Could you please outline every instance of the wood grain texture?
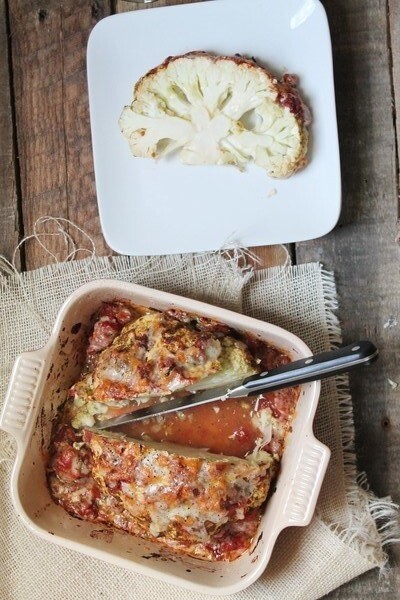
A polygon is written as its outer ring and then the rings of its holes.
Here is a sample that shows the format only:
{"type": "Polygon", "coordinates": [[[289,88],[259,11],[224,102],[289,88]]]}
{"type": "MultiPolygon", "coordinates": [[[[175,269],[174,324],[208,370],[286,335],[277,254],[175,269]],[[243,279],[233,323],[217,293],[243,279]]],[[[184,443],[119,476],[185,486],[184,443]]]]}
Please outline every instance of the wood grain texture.
{"type": "Polygon", "coordinates": [[[260,262],[254,261],[254,267],[257,269],[263,269],[275,266],[290,264],[291,256],[291,249],[289,245],[276,245],[272,246],[262,246],[249,248],[250,251],[254,253],[260,262]]]}
{"type": "Polygon", "coordinates": [[[116,12],[126,12],[134,10],[144,9],[181,4],[185,4],[204,1],[202,0],[158,0],[154,2],[149,3],[137,2],[133,2],[126,0],[116,0],[115,5],[116,12]]]}
{"type": "MultiPolygon", "coordinates": [[[[379,496],[391,495],[396,502],[400,500],[398,459],[400,448],[400,387],[394,390],[388,379],[400,383],[399,349],[400,343],[400,248],[396,241],[398,211],[395,134],[392,112],[391,72],[386,2],[347,0],[327,1],[323,2],[327,10],[333,42],[338,119],[342,160],[343,208],[339,226],[325,238],[295,245],[297,262],[320,261],[336,273],[340,304],[340,318],[346,343],[356,339],[373,339],[380,350],[380,360],[368,370],[351,374],[351,390],[353,395],[357,453],[360,470],[366,471],[372,490],[379,496]]],[[[398,581],[400,573],[398,567],[392,572],[390,581],[378,581],[376,573],[366,575],[328,596],[334,598],[371,598],[378,593],[380,598],[398,598],[398,581]]],[[[399,548],[393,548],[392,554],[398,562],[400,557],[399,548]]]]}
{"type": "MultiPolygon", "coordinates": [[[[397,150],[398,162],[399,160],[400,152],[399,148],[400,142],[400,5],[399,0],[388,0],[388,16],[390,31],[390,47],[389,49],[391,58],[394,101],[394,116],[396,128],[397,142],[397,150]]],[[[397,166],[399,167],[399,162],[397,166]]]]}
{"type": "Polygon", "coordinates": [[[396,130],[397,164],[398,186],[397,190],[398,200],[398,215],[397,238],[397,242],[400,243],[400,4],[399,0],[388,0],[388,19],[390,39],[390,44],[388,50],[391,61],[392,71],[393,108],[393,118],[396,130]]]}
{"type": "MultiPolygon", "coordinates": [[[[95,23],[110,12],[109,2],[104,0],[67,2],[61,3],[56,0],[42,2],[26,0],[10,0],[10,22],[12,33],[12,50],[18,143],[21,167],[22,209],[26,234],[32,233],[34,223],[39,216],[50,215],[69,218],[93,237],[99,254],[110,253],[101,235],[96,203],[91,148],[85,62],[87,38],[95,23]]],[[[52,261],[35,242],[28,242],[26,248],[26,267],[32,269],[52,261]]],[[[59,236],[48,236],[45,241],[49,248],[58,259],[65,258],[68,248],[59,236]]]]}
{"type": "MultiPolygon", "coordinates": [[[[12,112],[10,87],[9,56],[7,22],[6,5],[4,0],[0,0],[0,139],[1,143],[0,150],[0,223],[1,227],[0,244],[0,254],[10,260],[18,243],[19,233],[19,221],[18,216],[15,167],[14,154],[12,112]]],[[[17,267],[20,265],[17,260],[17,267]]]]}

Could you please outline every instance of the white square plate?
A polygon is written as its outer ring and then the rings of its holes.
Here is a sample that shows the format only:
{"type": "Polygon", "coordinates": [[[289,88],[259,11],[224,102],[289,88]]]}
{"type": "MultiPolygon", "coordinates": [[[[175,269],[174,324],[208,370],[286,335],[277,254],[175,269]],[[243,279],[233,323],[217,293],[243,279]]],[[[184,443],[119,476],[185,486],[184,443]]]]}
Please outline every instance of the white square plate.
{"type": "Polygon", "coordinates": [[[124,13],[101,20],[92,31],[88,45],[88,79],[93,148],[97,193],[102,229],[108,244],[116,251],[124,254],[151,255],[210,250],[237,245],[252,246],[300,241],[325,235],[334,227],[340,214],[341,197],[340,170],[330,35],[325,12],[319,0],[214,0],[205,2],[124,13]],[[133,157],[119,129],[118,120],[123,107],[131,102],[134,83],[150,69],[161,63],[167,56],[181,54],[192,50],[206,50],[217,54],[253,56],[280,77],[285,71],[300,76],[300,90],[313,115],[308,167],[286,180],[270,179],[261,168],[251,165],[243,173],[232,166],[183,166],[177,158],[154,160],[133,157]]]}

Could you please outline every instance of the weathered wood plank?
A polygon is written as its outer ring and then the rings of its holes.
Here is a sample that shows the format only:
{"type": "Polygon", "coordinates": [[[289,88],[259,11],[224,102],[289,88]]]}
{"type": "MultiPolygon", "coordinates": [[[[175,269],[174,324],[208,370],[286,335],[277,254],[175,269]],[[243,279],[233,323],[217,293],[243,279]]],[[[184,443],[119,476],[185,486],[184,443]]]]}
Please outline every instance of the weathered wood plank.
{"type": "Polygon", "coordinates": [[[398,152],[398,159],[400,154],[400,3],[396,0],[388,0],[388,12],[390,32],[390,45],[389,50],[391,57],[394,98],[394,114],[396,125],[397,144],[398,152]]]}
{"type": "Polygon", "coordinates": [[[10,260],[18,243],[19,233],[18,202],[16,188],[16,182],[15,169],[12,114],[10,84],[8,35],[6,5],[5,0],[0,0],[0,121],[0,139],[1,143],[0,158],[0,222],[1,226],[0,253],[10,260]]]}
{"type": "Polygon", "coordinates": [[[268,246],[251,247],[250,250],[252,252],[257,256],[260,261],[259,263],[255,262],[253,266],[257,269],[263,269],[275,266],[285,265],[290,257],[290,246],[278,245],[268,246]]]}
{"type": "MultiPolygon", "coordinates": [[[[400,246],[396,243],[397,211],[397,193],[395,135],[392,115],[391,70],[388,42],[386,3],[371,0],[360,4],[357,0],[326,0],[324,4],[328,13],[333,41],[338,119],[341,147],[343,190],[343,206],[340,224],[333,232],[324,238],[295,245],[298,263],[317,260],[336,272],[340,302],[340,315],[345,341],[366,338],[373,339],[381,350],[380,362],[365,371],[351,375],[351,388],[353,396],[357,451],[360,470],[366,470],[371,487],[379,496],[390,495],[399,502],[399,472],[397,464],[400,447],[400,387],[394,390],[388,379],[400,382],[398,351],[400,344],[400,246]]],[[[333,598],[369,598],[379,592],[381,597],[396,598],[395,578],[400,575],[397,568],[389,584],[377,582],[376,575],[367,575],[329,596],[333,598]]],[[[399,558],[399,549],[392,551],[399,558]]]]}
{"type": "MultiPolygon", "coordinates": [[[[99,255],[110,252],[101,235],[95,197],[86,80],[85,58],[87,37],[95,23],[110,12],[109,0],[80,0],[74,3],[49,0],[43,2],[24,0],[11,0],[10,4],[10,22],[12,33],[12,49],[18,142],[21,167],[22,208],[25,232],[31,234],[36,218],[45,215],[61,216],[70,219],[83,228],[94,238],[99,255]]],[[[28,242],[26,249],[26,265],[28,269],[43,265],[52,261],[35,242],[28,242]]],[[[58,237],[47,237],[46,243],[56,257],[61,259],[66,257],[66,244],[58,237]]]]}
{"type": "Polygon", "coordinates": [[[109,2],[96,0],[96,2],[66,3],[62,12],[63,60],[63,76],[65,151],[67,166],[67,175],[68,211],[69,219],[85,230],[94,240],[98,255],[113,253],[106,244],[101,232],[96,195],[91,140],[86,71],[86,54],[87,40],[90,32],[96,22],[110,14],[109,2]]]}
{"type": "Polygon", "coordinates": [[[133,2],[126,0],[116,0],[115,4],[116,12],[128,12],[134,10],[142,9],[146,9],[154,7],[169,6],[179,4],[186,4],[196,2],[200,2],[204,0],[159,0],[153,3],[133,2]]]}
{"type": "Polygon", "coordinates": [[[397,239],[400,244],[400,154],[400,3],[396,0],[388,0],[388,14],[390,37],[390,44],[388,50],[391,61],[392,68],[393,104],[393,114],[396,130],[397,164],[398,176],[398,228],[397,239]]]}
{"type": "Polygon", "coordinates": [[[371,600],[377,598],[380,600],[399,600],[400,594],[400,572],[398,567],[389,572],[387,576],[379,577],[379,573],[375,570],[369,571],[358,578],[347,583],[324,597],[324,600],[371,600]]]}

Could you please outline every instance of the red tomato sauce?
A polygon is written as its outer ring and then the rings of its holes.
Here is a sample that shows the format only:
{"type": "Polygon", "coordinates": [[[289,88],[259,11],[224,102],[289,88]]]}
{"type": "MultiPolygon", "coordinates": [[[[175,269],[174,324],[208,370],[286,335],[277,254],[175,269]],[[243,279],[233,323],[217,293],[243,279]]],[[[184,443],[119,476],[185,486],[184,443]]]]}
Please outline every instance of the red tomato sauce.
{"type": "MultiPolygon", "coordinates": [[[[298,396],[298,388],[288,388],[256,397],[252,397],[215,402],[140,422],[133,422],[115,429],[135,438],[148,439],[159,442],[168,442],[200,448],[205,448],[214,453],[243,457],[253,450],[261,433],[254,420],[254,413],[268,407],[273,416],[286,422],[293,416],[298,396]]],[[[270,370],[286,364],[291,361],[285,353],[259,340],[246,335],[245,341],[253,355],[259,362],[261,370],[270,370]]],[[[281,455],[283,448],[283,443],[273,439],[271,446],[265,448],[281,455]]]]}
{"type": "Polygon", "coordinates": [[[119,430],[131,437],[163,442],[168,442],[200,448],[207,448],[210,452],[242,457],[254,448],[256,440],[260,435],[258,429],[254,427],[251,417],[256,400],[244,398],[220,401],[165,415],[161,418],[154,417],[143,422],[134,422],[121,426],[119,430]]]}

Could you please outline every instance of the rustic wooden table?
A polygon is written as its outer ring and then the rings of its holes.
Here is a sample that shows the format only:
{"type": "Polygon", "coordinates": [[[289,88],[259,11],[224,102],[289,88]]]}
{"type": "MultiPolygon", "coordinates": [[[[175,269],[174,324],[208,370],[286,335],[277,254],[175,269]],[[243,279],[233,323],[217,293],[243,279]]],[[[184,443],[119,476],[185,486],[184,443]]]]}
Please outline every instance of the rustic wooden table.
{"type": "MultiPolygon", "coordinates": [[[[399,502],[400,391],[389,384],[389,379],[400,383],[400,255],[398,221],[399,164],[396,144],[400,127],[400,8],[397,0],[324,0],[331,28],[334,56],[338,119],[342,159],[343,207],[340,223],[327,237],[293,246],[290,251],[295,262],[321,261],[329,269],[335,269],[340,297],[340,314],[345,340],[372,338],[381,350],[379,367],[350,377],[355,409],[356,441],[360,469],[366,471],[372,489],[380,496],[390,495],[399,502]]],[[[85,56],[87,37],[96,22],[112,13],[143,8],[139,3],[115,0],[0,0],[0,253],[10,257],[19,240],[31,232],[36,218],[45,215],[63,216],[70,219],[93,237],[99,254],[111,253],[101,234],[96,202],[89,125],[85,56]]],[[[335,591],[328,597],[348,599],[378,597],[388,599],[400,598],[400,568],[395,566],[388,580],[378,581],[376,572],[367,574],[335,591]]],[[[23,270],[44,266],[49,260],[37,244],[28,241],[17,254],[17,262],[23,270]]],[[[255,250],[267,266],[284,260],[281,248],[265,247],[255,250]]],[[[46,240],[54,254],[62,259],[65,255],[65,246],[57,237],[46,240]]],[[[179,1],[159,0],[153,6],[183,3],[179,1]]],[[[400,552],[392,549],[392,563],[399,562],[400,552]]]]}

